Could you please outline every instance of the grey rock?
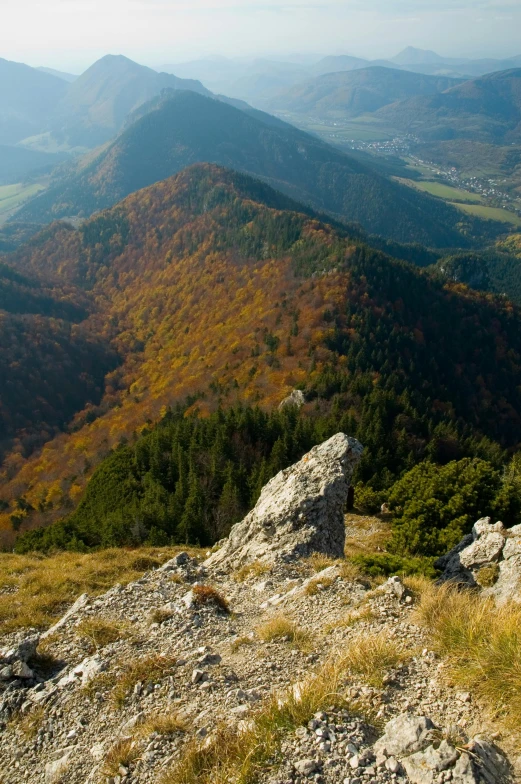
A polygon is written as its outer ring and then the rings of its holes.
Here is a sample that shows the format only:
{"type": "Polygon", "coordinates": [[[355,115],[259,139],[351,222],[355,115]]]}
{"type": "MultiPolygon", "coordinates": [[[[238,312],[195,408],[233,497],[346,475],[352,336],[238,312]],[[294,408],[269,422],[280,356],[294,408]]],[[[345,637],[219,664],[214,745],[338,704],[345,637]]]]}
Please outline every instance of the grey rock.
{"type": "Polygon", "coordinates": [[[424,751],[418,752],[406,757],[401,761],[410,781],[414,784],[434,784],[437,782],[439,773],[453,767],[458,759],[458,753],[454,747],[449,744],[446,740],[443,740],[437,749],[431,745],[427,747],[424,751]]]}
{"type": "Polygon", "coordinates": [[[298,773],[302,775],[308,776],[314,773],[318,768],[317,762],[312,759],[304,759],[296,762],[294,766],[298,773]]]}
{"type": "Polygon", "coordinates": [[[491,523],[491,517],[485,517],[477,521],[472,528],[472,533],[474,540],[484,535],[491,533],[500,533],[505,531],[504,525],[500,520],[494,524],[491,523]]]}
{"type": "Polygon", "coordinates": [[[293,390],[279,405],[279,409],[282,409],[288,406],[294,406],[300,409],[305,403],[305,396],[301,390],[293,390]]]}
{"type": "Polygon", "coordinates": [[[61,629],[67,622],[87,605],[89,601],[88,595],[84,593],[85,594],[80,595],[66,613],[51,627],[41,635],[41,639],[46,639],[61,629]]]}
{"type": "Polygon", "coordinates": [[[505,543],[505,537],[500,533],[486,533],[478,538],[468,547],[460,553],[460,561],[463,567],[471,570],[479,568],[481,566],[495,562],[500,559],[505,543]]]}
{"type": "Polygon", "coordinates": [[[37,635],[31,635],[25,638],[14,647],[7,650],[0,651],[0,660],[7,664],[11,664],[17,661],[20,662],[26,662],[34,656],[40,640],[40,635],[36,634],[37,635]]]}
{"type": "Polygon", "coordinates": [[[389,756],[401,756],[423,750],[428,744],[434,725],[430,719],[424,716],[420,717],[407,713],[403,713],[394,718],[386,724],[384,735],[373,746],[375,755],[385,753],[389,756]]]}
{"type": "Polygon", "coordinates": [[[191,679],[193,684],[197,684],[202,681],[205,676],[205,672],[202,670],[198,669],[194,669],[192,673],[191,679]]]}
{"type": "Polygon", "coordinates": [[[21,679],[28,680],[34,678],[34,674],[33,670],[29,667],[25,661],[16,661],[11,667],[13,676],[21,679]]]}
{"type": "Polygon", "coordinates": [[[353,471],[361,456],[362,448],[359,442],[339,432],[327,441],[315,447],[296,464],[276,475],[263,489],[255,508],[239,523],[233,527],[229,536],[221,548],[207,559],[204,566],[235,569],[247,562],[260,559],[272,563],[278,560],[287,561],[319,552],[335,557],[342,557],[345,543],[344,515],[350,481],[353,471]]]}

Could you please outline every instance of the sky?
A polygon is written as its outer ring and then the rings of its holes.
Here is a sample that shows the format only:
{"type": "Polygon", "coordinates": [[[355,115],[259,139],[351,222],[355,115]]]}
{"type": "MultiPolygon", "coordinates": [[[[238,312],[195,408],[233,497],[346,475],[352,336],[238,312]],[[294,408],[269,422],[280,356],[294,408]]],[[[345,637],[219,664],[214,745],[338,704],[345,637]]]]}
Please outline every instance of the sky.
{"type": "Polygon", "coordinates": [[[79,73],[105,53],[122,54],[150,66],[180,62],[212,54],[228,56],[285,55],[294,53],[345,54],[371,58],[391,57],[407,45],[432,49],[445,56],[506,57],[521,54],[521,0],[265,0],[97,0],[0,0],[0,57],[79,73]]]}

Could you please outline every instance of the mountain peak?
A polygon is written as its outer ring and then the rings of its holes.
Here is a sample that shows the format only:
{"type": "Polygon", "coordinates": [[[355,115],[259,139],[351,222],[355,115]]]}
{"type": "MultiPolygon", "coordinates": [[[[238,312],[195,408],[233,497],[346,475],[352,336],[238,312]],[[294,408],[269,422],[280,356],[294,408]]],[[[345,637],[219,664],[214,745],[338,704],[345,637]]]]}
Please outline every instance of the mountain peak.
{"type": "Polygon", "coordinates": [[[441,57],[435,52],[431,50],[425,50],[409,46],[404,49],[397,55],[393,58],[391,58],[392,62],[405,65],[418,64],[434,64],[443,62],[443,58],[441,57]]]}

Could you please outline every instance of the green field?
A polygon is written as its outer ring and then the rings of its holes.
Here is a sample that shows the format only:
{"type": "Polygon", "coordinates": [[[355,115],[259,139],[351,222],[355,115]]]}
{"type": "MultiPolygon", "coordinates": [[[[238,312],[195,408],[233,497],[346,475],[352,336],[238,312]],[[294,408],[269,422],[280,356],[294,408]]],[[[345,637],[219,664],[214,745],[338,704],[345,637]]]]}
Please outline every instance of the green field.
{"type": "Polygon", "coordinates": [[[457,208],[480,218],[485,219],[508,223],[516,227],[521,227],[521,218],[516,215],[516,214],[505,209],[490,207],[483,205],[477,205],[457,203],[451,203],[457,208]]]}
{"type": "Polygon", "coordinates": [[[483,198],[478,194],[444,184],[437,181],[414,181],[413,187],[446,200],[468,202],[476,204],[483,204],[483,198]]]}
{"type": "Polygon", "coordinates": [[[45,188],[41,183],[34,183],[29,185],[20,184],[0,186],[0,225],[8,219],[19,205],[45,188]]]}

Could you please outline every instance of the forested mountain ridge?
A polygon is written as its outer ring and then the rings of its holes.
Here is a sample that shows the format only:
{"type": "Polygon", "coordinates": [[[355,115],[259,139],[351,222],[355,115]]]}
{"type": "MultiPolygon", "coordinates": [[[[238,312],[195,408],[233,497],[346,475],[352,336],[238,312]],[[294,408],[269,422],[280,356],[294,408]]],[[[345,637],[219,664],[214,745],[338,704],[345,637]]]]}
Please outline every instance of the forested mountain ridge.
{"type": "Polygon", "coordinates": [[[98,210],[111,206],[130,193],[163,179],[196,162],[215,163],[259,177],[289,196],[343,221],[359,222],[367,231],[403,242],[417,242],[436,247],[466,247],[472,244],[472,236],[484,233],[493,236],[504,231],[502,226],[463,215],[453,207],[426,194],[421,194],[379,175],[376,171],[314,137],[259,112],[245,112],[219,101],[187,91],[179,91],[160,102],[154,101],[150,112],[141,117],[87,165],[59,180],[56,185],[23,207],[17,215],[18,219],[40,222],[73,215],[87,216],[98,210]]]}
{"type": "Polygon", "coordinates": [[[354,117],[369,112],[373,112],[389,104],[415,96],[433,95],[446,90],[458,84],[460,80],[439,76],[431,76],[389,68],[373,66],[367,68],[326,74],[294,86],[278,94],[269,104],[269,109],[332,117],[354,117]]]}
{"type": "Polygon", "coordinates": [[[10,266],[0,263],[0,461],[10,451],[21,459],[54,436],[66,425],[73,415],[88,403],[98,403],[102,395],[105,374],[116,365],[117,359],[107,342],[99,338],[81,325],[88,315],[90,304],[84,293],[69,285],[20,274],[10,266]]]}
{"type": "Polygon", "coordinates": [[[66,138],[70,147],[93,147],[105,143],[121,130],[129,114],[161,92],[165,88],[195,91],[205,95],[211,94],[198,80],[188,79],[180,79],[170,74],[160,73],[138,64],[123,56],[106,55],[95,63],[70,84],[55,112],[52,123],[53,135],[66,138]]]}
{"type": "Polygon", "coordinates": [[[497,144],[509,144],[521,141],[521,67],[486,75],[480,78],[465,82],[444,92],[429,97],[419,96],[384,107],[376,112],[375,117],[392,126],[402,129],[426,139],[439,140],[461,138],[497,144]]]}
{"type": "Polygon", "coordinates": [[[61,516],[76,503],[92,470],[117,445],[131,439],[176,404],[187,400],[181,417],[244,403],[271,409],[294,387],[304,387],[308,401],[305,414],[312,419],[307,439],[342,429],[358,437],[367,447],[358,472],[363,481],[384,482],[429,455],[439,460],[471,454],[497,459],[504,447],[515,447],[521,439],[519,372],[521,365],[520,312],[507,301],[444,283],[353,240],[346,232],[297,211],[298,205],[257,180],[210,165],[199,165],[132,195],[115,207],[85,222],[78,231],[57,223],[9,258],[21,275],[59,275],[65,286],[81,286],[92,306],[82,328],[109,343],[122,364],[106,376],[102,401],[75,416],[68,429],[27,460],[14,452],[3,462],[0,498],[8,505],[1,519],[4,543],[12,542],[12,526],[37,526],[61,516]]]}

